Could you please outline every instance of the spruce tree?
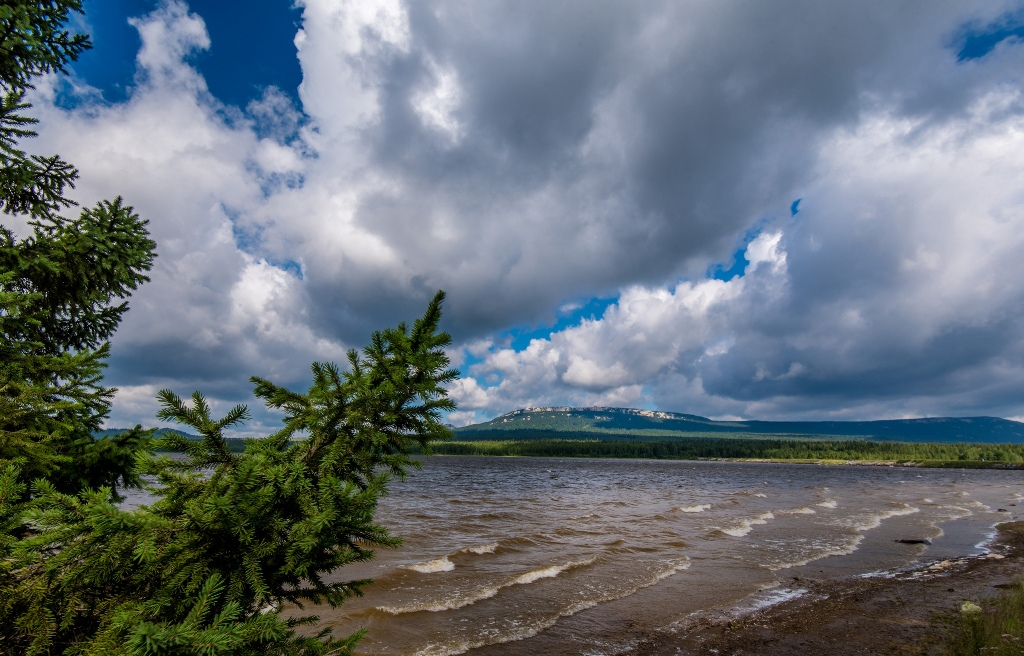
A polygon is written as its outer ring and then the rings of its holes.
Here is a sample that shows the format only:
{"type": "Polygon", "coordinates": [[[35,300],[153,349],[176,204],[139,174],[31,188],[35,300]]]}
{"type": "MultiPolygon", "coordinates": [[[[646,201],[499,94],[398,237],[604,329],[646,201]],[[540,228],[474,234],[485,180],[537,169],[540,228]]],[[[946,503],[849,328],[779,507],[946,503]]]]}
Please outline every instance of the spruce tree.
{"type": "Polygon", "coordinates": [[[306,393],[293,392],[264,379],[252,378],[257,398],[284,414],[284,428],[270,437],[247,440],[244,453],[231,453],[223,432],[249,417],[242,405],[216,419],[199,391],[185,401],[170,390],[161,391],[159,418],[179,422],[202,437],[197,441],[169,432],[154,444],[141,427],[112,438],[95,439],[115,390],[103,386],[101,376],[113,332],[127,309],[126,298],[143,282],[156,254],[144,222],[118,197],[66,219],[61,213],[75,205],[66,195],[78,172],[57,156],[31,156],[18,148],[19,140],[33,136],[25,95],[36,75],[60,71],[90,45],[87,38],[64,30],[71,12],[81,12],[81,0],[0,0],[0,208],[6,216],[26,216],[32,233],[22,239],[0,226],[0,654],[348,654],[360,634],[336,639],[327,631],[297,630],[317,620],[301,613],[307,604],[337,605],[360,592],[367,581],[335,581],[331,575],[346,564],[372,558],[374,548],[399,544],[373,517],[390,478],[416,466],[409,451],[449,436],[440,415],[455,408],[444,387],[457,376],[444,352],[450,336],[438,331],[443,295],[439,291],[420,320],[375,333],[363,352],[350,351],[346,371],[331,363],[312,364],[313,384],[306,393]],[[133,511],[118,506],[118,488],[142,484],[144,475],[158,500],[133,511]],[[151,446],[180,453],[176,458],[154,455],[151,446]]]}
{"type": "Polygon", "coordinates": [[[444,351],[451,338],[438,330],[443,294],[439,293],[411,329],[404,325],[375,333],[361,354],[351,350],[346,372],[327,362],[312,365],[313,383],[305,394],[253,377],[257,397],[285,414],[283,430],[263,439],[248,439],[243,454],[231,453],[223,432],[249,417],[246,406],[237,406],[220,418],[212,417],[208,401],[197,391],[186,401],[167,389],[160,393],[160,418],[178,422],[202,436],[199,442],[168,432],[159,446],[185,454],[183,459],[152,457],[142,468],[156,479],[157,502],[130,512],[117,507],[105,490],[65,495],[44,479],[34,483],[35,498],[24,517],[35,530],[11,548],[10,566],[16,580],[0,593],[0,626],[12,627],[0,640],[0,649],[35,654],[348,654],[360,634],[336,640],[326,632],[300,636],[295,629],[318,618],[300,614],[307,603],[335,606],[361,591],[368,581],[334,581],[326,578],[347,564],[372,559],[374,547],[396,547],[400,542],[374,521],[375,508],[391,476],[404,476],[416,464],[409,451],[450,435],[440,415],[455,408],[444,387],[457,376],[444,351]]]}
{"type": "Polygon", "coordinates": [[[155,244],[148,237],[145,223],[119,198],[82,210],[76,218],[65,218],[61,213],[76,204],[66,196],[78,176],[77,170],[58,156],[29,155],[19,147],[19,141],[34,135],[25,94],[39,74],[65,71],[65,65],[91,45],[84,34],[71,35],[64,27],[72,11],[81,11],[80,0],[23,1],[4,0],[0,5],[0,208],[5,216],[26,218],[31,234],[19,240],[9,228],[0,224],[0,473],[18,478],[0,486],[18,483],[24,492],[26,482],[42,475],[61,491],[72,492],[107,484],[115,494],[118,485],[139,485],[134,466],[136,454],[145,447],[146,435],[139,429],[103,441],[93,438],[109,411],[113,390],[102,385],[101,375],[109,352],[109,340],[127,309],[126,298],[144,281],[153,261],[155,244]]]}

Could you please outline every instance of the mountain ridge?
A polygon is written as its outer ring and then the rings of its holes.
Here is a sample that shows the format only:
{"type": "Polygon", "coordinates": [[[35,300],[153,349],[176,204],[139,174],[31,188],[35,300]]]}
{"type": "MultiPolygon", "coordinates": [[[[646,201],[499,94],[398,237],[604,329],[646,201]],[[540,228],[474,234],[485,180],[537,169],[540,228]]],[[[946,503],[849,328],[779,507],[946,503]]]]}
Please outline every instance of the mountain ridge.
{"type": "Polygon", "coordinates": [[[1024,423],[995,417],[982,416],[964,417],[931,417],[858,421],[777,421],[755,420],[720,421],[697,415],[656,410],[602,406],[549,406],[518,409],[485,422],[455,429],[459,439],[522,439],[572,437],[588,437],[592,439],[621,439],[681,437],[719,434],[723,437],[730,435],[853,438],[895,441],[924,442],[1024,443],[1024,423]]]}

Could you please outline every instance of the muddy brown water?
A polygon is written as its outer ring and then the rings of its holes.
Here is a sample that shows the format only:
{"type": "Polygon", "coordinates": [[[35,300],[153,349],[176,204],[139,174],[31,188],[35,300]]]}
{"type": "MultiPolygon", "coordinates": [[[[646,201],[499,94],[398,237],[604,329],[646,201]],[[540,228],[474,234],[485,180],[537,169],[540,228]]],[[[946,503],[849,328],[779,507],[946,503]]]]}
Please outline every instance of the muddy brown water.
{"type": "Polygon", "coordinates": [[[340,578],[374,578],[365,595],[338,608],[310,609],[342,636],[364,627],[369,632],[356,651],[365,655],[614,654],[628,648],[644,636],[699,611],[757,609],[802,594],[798,579],[881,575],[886,571],[983,551],[995,523],[1018,517],[1024,494],[1024,472],[989,470],[939,470],[885,467],[792,465],[757,463],[461,457],[432,457],[405,481],[393,483],[377,519],[406,541],[399,550],[380,550],[375,561],[342,569],[340,578]],[[927,544],[900,544],[899,540],[930,540],[927,544]]]}

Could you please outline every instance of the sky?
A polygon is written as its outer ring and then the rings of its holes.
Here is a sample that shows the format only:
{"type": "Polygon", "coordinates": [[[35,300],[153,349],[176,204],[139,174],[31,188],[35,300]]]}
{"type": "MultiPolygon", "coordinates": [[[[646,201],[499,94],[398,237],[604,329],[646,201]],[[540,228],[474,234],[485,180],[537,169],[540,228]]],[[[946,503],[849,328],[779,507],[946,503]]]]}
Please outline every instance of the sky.
{"type": "Polygon", "coordinates": [[[148,221],[159,257],[114,339],[106,381],[119,389],[108,426],[155,425],[157,390],[202,391],[220,408],[249,403],[254,419],[243,431],[263,435],[279,426],[279,417],[258,407],[251,394],[252,374],[302,390],[312,361],[343,361],[346,349],[365,345],[372,331],[419,316],[436,289],[447,291],[443,327],[454,336],[449,355],[463,375],[449,389],[460,408],[447,419],[459,426],[529,406],[592,405],[639,407],[725,418],[808,420],[989,415],[1024,418],[1024,3],[1003,1],[857,2],[698,0],[516,2],[496,0],[249,0],[88,0],[74,26],[93,35],[95,46],[64,76],[41,79],[31,97],[40,124],[33,152],[58,153],[81,169],[74,195],[84,206],[119,195],[148,221]]]}

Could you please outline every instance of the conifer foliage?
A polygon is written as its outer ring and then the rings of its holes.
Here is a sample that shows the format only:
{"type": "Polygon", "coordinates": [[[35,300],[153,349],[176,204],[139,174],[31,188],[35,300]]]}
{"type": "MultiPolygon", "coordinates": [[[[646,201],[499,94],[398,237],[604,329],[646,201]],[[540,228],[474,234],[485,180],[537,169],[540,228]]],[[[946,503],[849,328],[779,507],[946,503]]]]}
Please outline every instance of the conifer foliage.
{"type": "Polygon", "coordinates": [[[30,126],[37,121],[24,113],[30,106],[23,100],[33,78],[47,72],[60,72],[90,44],[84,35],[71,35],[62,27],[72,11],[80,10],[80,2],[72,0],[37,2],[6,0],[0,3],[0,209],[8,217],[19,217],[31,230],[29,237],[19,240],[9,228],[0,224],[0,487],[0,495],[41,475],[62,491],[73,492],[101,485],[138,485],[134,465],[135,453],[144,447],[145,435],[137,429],[106,442],[92,438],[108,412],[113,390],[102,386],[101,375],[109,349],[108,341],[127,309],[126,298],[144,281],[153,261],[155,244],[148,237],[145,223],[119,198],[82,210],[76,218],[66,218],[59,213],[76,204],[65,195],[79,174],[58,156],[28,155],[17,146],[20,139],[33,136],[30,126]]]}
{"type": "Polygon", "coordinates": [[[161,418],[178,422],[202,435],[201,442],[168,432],[161,446],[186,454],[183,460],[165,456],[146,460],[142,470],[156,478],[157,501],[131,512],[116,507],[105,489],[69,496],[43,480],[35,481],[36,496],[24,516],[35,530],[12,549],[16,582],[0,597],[0,624],[16,627],[5,639],[28,653],[137,654],[346,654],[360,635],[335,640],[327,634],[299,635],[295,629],[318,618],[300,614],[305,604],[339,605],[369,581],[332,581],[325,577],[347,564],[371,559],[374,547],[395,547],[399,542],[373,520],[376,506],[392,475],[403,476],[411,465],[410,450],[450,436],[438,413],[455,409],[443,386],[457,376],[443,350],[451,338],[438,330],[443,293],[439,293],[410,331],[405,325],[375,333],[364,353],[349,352],[350,369],[342,373],[334,364],[313,364],[314,381],[307,394],[296,393],[255,377],[256,393],[269,406],[285,411],[285,428],[268,438],[248,440],[244,454],[231,453],[224,441],[223,431],[249,417],[246,406],[236,406],[220,419],[212,417],[208,401],[197,391],[187,402],[167,389],[160,393],[161,418]]]}
{"type": "Polygon", "coordinates": [[[143,282],[156,254],[145,224],[122,200],[104,201],[69,220],[59,213],[75,204],[64,195],[78,173],[58,157],[33,157],[18,149],[18,140],[32,135],[24,95],[36,75],[62,70],[90,43],[64,29],[71,12],[81,12],[81,0],[0,0],[0,210],[29,224],[32,235],[19,240],[7,226],[0,231],[0,653],[139,655],[176,654],[346,654],[361,636],[337,638],[311,627],[317,617],[303,614],[308,604],[339,605],[369,582],[337,580],[339,567],[371,558],[375,547],[394,547],[399,541],[373,520],[390,478],[418,465],[409,454],[449,435],[440,415],[455,408],[444,387],[457,376],[444,352],[451,338],[438,330],[444,293],[439,292],[418,321],[377,332],[362,352],[350,351],[346,370],[330,363],[313,363],[311,388],[302,394],[254,377],[255,396],[285,416],[282,430],[266,438],[247,440],[244,453],[231,452],[224,434],[250,417],[246,406],[237,406],[218,419],[201,392],[184,400],[169,389],[159,392],[160,419],[175,421],[202,437],[197,441],[169,431],[158,441],[140,427],[114,438],[95,439],[115,390],[103,387],[101,376],[112,335],[127,308],[125,299],[143,282]],[[131,510],[119,505],[118,490],[148,481],[154,502],[131,510]],[[178,455],[154,455],[153,446],[178,455]]]}

